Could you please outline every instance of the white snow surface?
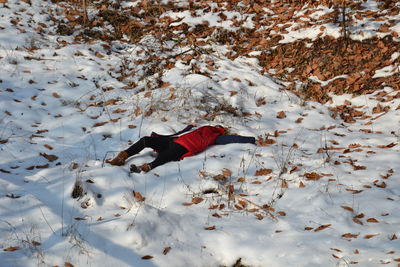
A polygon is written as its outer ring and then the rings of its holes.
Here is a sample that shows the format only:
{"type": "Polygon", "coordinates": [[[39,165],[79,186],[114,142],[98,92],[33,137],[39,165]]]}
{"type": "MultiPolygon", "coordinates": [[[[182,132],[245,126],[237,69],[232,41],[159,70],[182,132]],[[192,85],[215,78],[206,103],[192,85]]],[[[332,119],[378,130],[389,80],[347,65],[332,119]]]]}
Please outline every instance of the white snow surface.
{"type": "MultiPolygon", "coordinates": [[[[53,22],[46,20],[45,11],[55,8],[49,1],[31,0],[32,7],[23,1],[9,0],[6,8],[0,6],[0,159],[0,267],[63,266],[67,263],[79,266],[232,266],[240,257],[243,264],[251,266],[375,266],[383,264],[396,265],[400,258],[399,166],[400,130],[399,97],[384,104],[391,108],[384,114],[372,114],[372,108],[379,104],[376,96],[333,96],[333,102],[325,105],[304,101],[281,89],[278,83],[266,75],[261,75],[256,61],[248,58],[230,59],[214,56],[215,70],[207,70],[209,75],[189,74],[190,66],[179,63],[164,73],[163,81],[169,83],[168,87],[153,90],[151,96],[139,91],[123,89],[125,85],[112,75],[125,57],[136,61],[135,45],[120,44],[124,49],[106,53],[101,41],[91,44],[73,43],[73,37],[56,36],[53,22]],[[267,137],[276,142],[270,145],[234,144],[211,147],[198,155],[163,165],[145,174],[129,174],[129,165],[118,167],[103,163],[104,158],[110,158],[140,137],[155,131],[162,134],[177,132],[189,123],[230,126],[232,132],[243,135],[267,137]],[[372,117],[351,124],[332,118],[329,106],[339,105],[348,101],[372,117]],[[219,113],[212,122],[203,120],[213,105],[222,103],[229,105],[250,116],[234,116],[228,113],[219,113]],[[87,192],[85,196],[75,200],[70,196],[76,181],[81,181],[87,192]],[[47,27],[39,35],[29,25],[47,23],[47,27]],[[224,172],[228,181],[218,181],[212,178],[224,172]],[[255,175],[260,169],[272,169],[269,175],[255,175]],[[20,19],[16,26],[9,21],[14,15],[20,19]],[[311,172],[320,175],[319,179],[306,178],[311,172]],[[279,111],[285,111],[286,118],[276,118],[279,111]],[[155,109],[149,117],[142,112],[151,108],[155,109]],[[118,102],[107,105],[98,104],[113,99],[118,102]],[[55,160],[46,159],[45,154],[58,156],[55,160]],[[193,204],[193,198],[201,199],[201,203],[193,204]],[[134,192],[146,198],[141,202],[134,192]],[[263,97],[266,104],[256,105],[263,97]],[[173,87],[175,98],[169,97],[173,87]],[[229,198],[229,188],[234,190],[229,198]]],[[[147,149],[128,162],[138,164],[152,160],[152,153],[147,149]]],[[[299,31],[289,36],[310,35],[309,31],[299,31]]],[[[381,77],[394,70],[382,70],[381,77]]],[[[388,95],[397,93],[387,88],[388,95]]],[[[188,15],[183,21],[190,23],[188,15]]]]}

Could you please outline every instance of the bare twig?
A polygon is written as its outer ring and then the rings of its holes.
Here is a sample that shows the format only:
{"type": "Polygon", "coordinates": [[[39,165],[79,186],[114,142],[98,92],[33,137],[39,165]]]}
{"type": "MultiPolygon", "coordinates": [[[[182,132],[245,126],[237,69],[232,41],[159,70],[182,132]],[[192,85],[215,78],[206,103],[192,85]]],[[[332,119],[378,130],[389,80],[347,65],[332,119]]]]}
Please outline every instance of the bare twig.
{"type": "Polygon", "coordinates": [[[84,14],[83,15],[83,21],[84,25],[86,25],[88,21],[87,5],[87,1],[89,0],[82,0],[82,5],[84,14]]]}

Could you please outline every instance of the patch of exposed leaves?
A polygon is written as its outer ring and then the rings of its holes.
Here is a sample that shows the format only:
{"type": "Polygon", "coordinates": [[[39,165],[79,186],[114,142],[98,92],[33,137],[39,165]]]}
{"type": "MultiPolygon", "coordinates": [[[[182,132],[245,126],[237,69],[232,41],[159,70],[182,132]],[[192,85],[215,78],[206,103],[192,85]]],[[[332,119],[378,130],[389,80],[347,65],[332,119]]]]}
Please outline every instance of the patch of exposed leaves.
{"type": "MultiPolygon", "coordinates": [[[[85,29],[75,36],[75,42],[86,42],[99,39],[108,41],[121,40],[123,36],[128,36],[130,44],[141,42],[145,37],[152,36],[161,44],[174,41],[174,46],[160,49],[148,48],[142,51],[143,61],[135,64],[142,67],[145,75],[159,74],[165,69],[173,68],[176,62],[180,60],[188,64],[199,62],[202,55],[211,53],[206,46],[213,44],[224,45],[229,48],[224,56],[234,59],[240,56],[256,57],[263,69],[262,71],[288,83],[286,88],[305,99],[324,103],[330,100],[329,94],[369,94],[385,87],[391,87],[395,90],[400,90],[400,75],[397,70],[387,77],[374,77],[377,71],[389,66],[399,66],[400,58],[392,58],[393,53],[400,50],[397,32],[390,30],[397,22],[386,17],[395,16],[400,13],[400,8],[392,1],[378,1],[378,9],[372,11],[364,8],[362,0],[346,1],[347,27],[348,34],[362,23],[380,23],[378,32],[387,36],[380,38],[375,38],[362,41],[357,41],[344,37],[337,39],[327,35],[325,24],[329,23],[341,27],[341,19],[344,2],[339,0],[269,1],[252,1],[248,0],[218,1],[211,7],[208,1],[189,1],[185,4],[176,2],[158,3],[143,0],[131,7],[124,7],[118,2],[96,2],[91,5],[97,14],[86,22],[85,29]],[[183,21],[183,17],[170,15],[170,13],[188,12],[195,18],[207,13],[213,13],[220,17],[220,22],[228,22],[239,30],[232,31],[211,24],[207,21],[194,25],[189,25],[183,21]],[[287,32],[311,28],[320,31],[317,40],[301,40],[289,43],[280,43],[287,32]],[[245,27],[244,19],[236,17],[228,18],[225,12],[241,12],[243,18],[251,18],[254,28],[245,27]],[[323,15],[319,15],[321,4],[331,8],[323,15]],[[259,56],[250,55],[255,51],[260,51],[259,56]],[[190,49],[178,54],[183,49],[190,49]],[[114,30],[109,29],[110,24],[114,30]]],[[[82,25],[84,16],[80,1],[72,0],[61,2],[53,0],[61,6],[66,17],[65,23],[59,25],[59,34],[70,35],[82,25]]],[[[364,116],[352,110],[338,108],[337,112],[344,121],[352,123],[359,116],[364,116]]],[[[120,77],[118,79],[127,83],[127,88],[136,87],[130,78],[136,70],[123,69],[121,65],[120,77]]],[[[216,67],[213,62],[205,62],[206,71],[202,70],[197,64],[192,64],[192,72],[208,76],[207,70],[213,71],[216,67]]],[[[163,84],[160,74],[154,80],[161,89],[163,84]]],[[[237,110],[223,110],[237,117],[237,110]]],[[[257,106],[264,105],[264,99],[258,99],[257,106]]],[[[103,45],[105,51],[111,51],[111,46],[103,45]]],[[[280,112],[276,117],[284,118],[285,114],[280,112]]],[[[399,93],[391,98],[399,98],[399,93]]],[[[386,102],[391,100],[383,97],[386,102]]],[[[209,116],[215,116],[216,111],[209,116]]]]}
{"type": "MultiPolygon", "coordinates": [[[[257,220],[262,220],[266,215],[272,219],[276,219],[276,215],[283,216],[287,214],[283,211],[276,212],[275,209],[266,204],[255,203],[252,199],[252,195],[250,195],[240,189],[248,180],[255,180],[249,184],[256,186],[263,183],[256,178],[252,179],[248,179],[244,177],[232,177],[233,174],[231,170],[223,168],[222,173],[216,175],[199,170],[199,174],[202,179],[212,179],[220,184],[219,189],[209,189],[202,192],[203,195],[208,194],[219,194],[222,198],[218,199],[218,203],[213,203],[213,198],[208,198],[207,201],[211,201],[211,204],[208,209],[216,211],[212,215],[213,217],[220,218],[227,216],[233,212],[253,213],[257,220]]],[[[195,204],[203,203],[206,200],[202,197],[197,196],[192,197],[191,201],[182,203],[185,206],[191,206],[195,204]]],[[[270,169],[262,168],[257,170],[254,176],[266,176],[274,171],[270,169]]]]}
{"type": "Polygon", "coordinates": [[[398,72],[391,76],[379,78],[374,78],[376,71],[388,66],[400,63],[400,58],[392,60],[391,55],[400,49],[400,44],[389,36],[382,39],[375,38],[363,41],[345,40],[342,38],[336,39],[328,37],[307,43],[303,40],[281,45],[274,49],[262,54],[259,58],[265,72],[274,69],[275,76],[282,80],[292,83],[286,87],[291,91],[304,98],[324,103],[330,99],[328,94],[331,93],[339,95],[344,94],[352,94],[356,95],[373,93],[377,90],[388,86],[396,90],[400,90],[400,76],[398,72]],[[288,67],[293,70],[288,72],[288,67]],[[317,77],[312,79],[309,77],[317,77]]]}

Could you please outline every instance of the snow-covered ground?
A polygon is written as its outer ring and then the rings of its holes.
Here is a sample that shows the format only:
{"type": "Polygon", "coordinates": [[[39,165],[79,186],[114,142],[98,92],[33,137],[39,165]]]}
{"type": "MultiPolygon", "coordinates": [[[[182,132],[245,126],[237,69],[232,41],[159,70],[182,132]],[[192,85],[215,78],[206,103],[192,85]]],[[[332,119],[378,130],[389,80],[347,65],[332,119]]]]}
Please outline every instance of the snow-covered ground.
{"type": "MultiPolygon", "coordinates": [[[[231,266],[237,263],[253,266],[373,266],[384,264],[395,266],[400,263],[400,182],[400,119],[398,91],[388,87],[374,94],[355,97],[350,95],[332,96],[332,101],[325,105],[304,101],[281,88],[279,82],[261,73],[257,60],[243,57],[232,59],[222,56],[228,48],[215,45],[211,54],[205,54],[196,59],[196,73],[186,59],[178,59],[173,67],[163,69],[162,83],[151,91],[147,86],[154,81],[149,78],[135,80],[136,86],[128,86],[118,78],[126,64],[139,75],[141,70],[135,63],[144,58],[143,46],[158,43],[150,38],[141,41],[140,45],[118,42],[76,42],[73,37],[56,35],[57,23],[49,18],[64,16],[54,3],[39,0],[23,1],[0,1],[0,266],[231,266]],[[233,133],[258,137],[263,145],[237,144],[211,147],[198,155],[161,166],[145,174],[129,174],[129,165],[117,167],[104,164],[104,159],[113,157],[130,143],[152,132],[171,133],[178,131],[190,123],[228,126],[233,133]],[[367,115],[350,124],[332,115],[340,104],[367,115]],[[87,193],[74,199],[72,193],[77,184],[87,193]]],[[[128,162],[138,164],[152,160],[152,151],[145,151],[128,162]]],[[[300,39],[310,33],[295,31],[284,40],[300,39]]],[[[186,23],[199,23],[187,16],[186,23]]],[[[186,49],[169,52],[178,55],[186,49]]],[[[209,17],[213,24],[215,19],[210,13],[209,17]]]]}

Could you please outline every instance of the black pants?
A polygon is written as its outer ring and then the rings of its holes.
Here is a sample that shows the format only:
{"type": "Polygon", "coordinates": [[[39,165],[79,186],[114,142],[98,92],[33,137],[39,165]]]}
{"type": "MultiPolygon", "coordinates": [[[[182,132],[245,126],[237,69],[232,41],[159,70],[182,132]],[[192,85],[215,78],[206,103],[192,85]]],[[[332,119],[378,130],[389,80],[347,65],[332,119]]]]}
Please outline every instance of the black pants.
{"type": "Polygon", "coordinates": [[[140,140],[124,151],[129,155],[129,157],[139,153],[145,148],[151,148],[157,151],[158,153],[157,157],[153,162],[149,163],[151,170],[161,165],[171,161],[176,161],[180,159],[182,155],[183,155],[189,151],[186,148],[178,144],[173,141],[174,138],[166,137],[142,137],[140,140]]]}

